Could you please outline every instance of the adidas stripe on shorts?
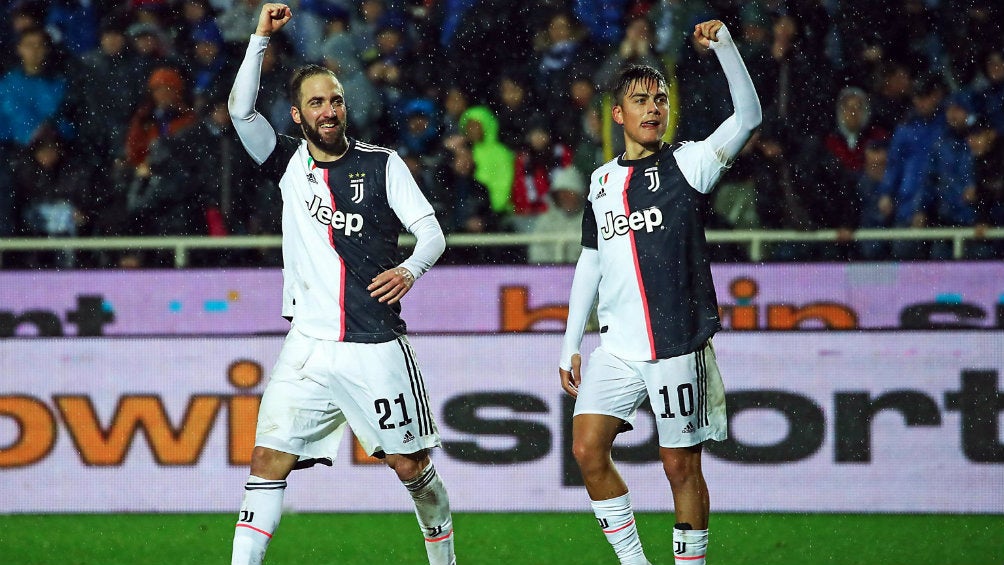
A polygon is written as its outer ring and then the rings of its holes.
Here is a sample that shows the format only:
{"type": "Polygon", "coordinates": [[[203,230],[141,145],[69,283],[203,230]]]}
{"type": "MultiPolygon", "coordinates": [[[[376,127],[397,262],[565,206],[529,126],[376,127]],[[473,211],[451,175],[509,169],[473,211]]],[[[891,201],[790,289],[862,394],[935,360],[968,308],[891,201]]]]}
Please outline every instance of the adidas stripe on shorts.
{"type": "Polygon", "coordinates": [[[287,336],[260,403],[256,435],[256,445],[298,455],[301,461],[316,459],[335,459],[344,429],[348,426],[368,454],[380,456],[384,454],[405,454],[440,445],[439,434],[431,413],[427,392],[412,349],[405,335],[385,343],[357,343],[315,339],[301,333],[293,327],[287,336]]]}
{"type": "Polygon", "coordinates": [[[646,398],[650,400],[659,437],[659,445],[663,447],[689,447],[709,440],[722,441],[727,438],[727,421],[724,388],[710,339],[703,348],[695,352],[671,358],[651,361],[630,361],[619,358],[600,347],[593,351],[586,363],[573,414],[603,414],[620,418],[629,425],[633,424],[638,408],[646,398]]]}

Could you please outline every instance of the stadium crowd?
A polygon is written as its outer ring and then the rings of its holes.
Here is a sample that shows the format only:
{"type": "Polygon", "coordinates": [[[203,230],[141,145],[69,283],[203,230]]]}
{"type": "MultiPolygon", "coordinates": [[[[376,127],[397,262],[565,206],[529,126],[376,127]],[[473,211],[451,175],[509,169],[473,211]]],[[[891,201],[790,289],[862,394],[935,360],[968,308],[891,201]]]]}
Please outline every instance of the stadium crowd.
{"type": "MultiPolygon", "coordinates": [[[[720,229],[839,230],[841,243],[772,245],[770,260],[935,259],[951,257],[951,246],[911,242],[853,242],[857,228],[952,226],[981,230],[1004,225],[1004,6],[996,0],[408,0],[302,0],[289,2],[297,18],[267,46],[258,106],[270,121],[295,136],[284,86],[292,68],[306,61],[331,67],[345,87],[351,135],[393,148],[407,161],[447,233],[513,232],[577,233],[590,172],[623,150],[610,115],[609,83],[626,63],[644,63],[661,68],[669,79],[673,112],[668,136],[674,140],[703,139],[733,111],[724,80],[708,51],[690,38],[696,21],[722,19],[737,40],[764,107],[765,122],[706,204],[711,228],[720,229]]],[[[0,186],[0,237],[274,234],[280,230],[280,195],[261,178],[233,132],[226,106],[230,85],[261,5],[257,0],[24,0],[4,3],[6,30],[0,36],[0,186]]],[[[128,253],[81,255],[24,254],[18,267],[157,265],[158,257],[128,253]]],[[[458,250],[451,260],[469,262],[574,262],[576,248],[532,247],[516,253],[458,250]]],[[[237,265],[277,264],[277,252],[246,251],[211,259],[237,265]]],[[[1004,258],[1002,245],[990,239],[966,247],[970,258],[1004,258]]],[[[743,260],[742,251],[718,247],[719,260],[743,260]]]]}

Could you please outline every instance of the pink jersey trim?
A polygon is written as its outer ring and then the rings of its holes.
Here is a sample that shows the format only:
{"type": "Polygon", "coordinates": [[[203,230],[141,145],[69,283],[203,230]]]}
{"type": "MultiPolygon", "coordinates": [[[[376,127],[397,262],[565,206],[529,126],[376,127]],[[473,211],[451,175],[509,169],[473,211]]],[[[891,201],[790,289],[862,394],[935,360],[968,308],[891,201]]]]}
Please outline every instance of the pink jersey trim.
{"type": "MultiPolygon", "coordinates": [[[[642,304],[651,359],[656,359],[654,336],[652,330],[652,325],[644,282],[642,277],[636,244],[634,230],[628,230],[634,267],[642,304]]],[[[630,215],[631,211],[628,205],[628,189],[634,168],[629,166],[626,177],[623,191],[624,215],[630,215]]]]}

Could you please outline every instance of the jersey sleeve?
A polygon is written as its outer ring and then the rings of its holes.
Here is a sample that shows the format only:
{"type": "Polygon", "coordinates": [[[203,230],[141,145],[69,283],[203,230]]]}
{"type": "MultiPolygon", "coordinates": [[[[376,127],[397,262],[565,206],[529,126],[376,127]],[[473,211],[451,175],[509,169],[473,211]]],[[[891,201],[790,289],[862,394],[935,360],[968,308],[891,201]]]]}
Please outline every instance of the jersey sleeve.
{"type": "Polygon", "coordinates": [[[582,225],[582,231],[581,244],[583,248],[594,249],[598,249],[598,243],[597,239],[598,235],[594,214],[592,208],[592,202],[587,199],[583,212],[582,225]]]}
{"type": "Polygon", "coordinates": [[[265,117],[256,110],[255,106],[260,83],[261,65],[269,38],[252,35],[243,60],[238,70],[228,101],[228,108],[233,125],[245,149],[256,163],[263,164],[273,152],[277,143],[276,133],[265,117]]]}
{"type": "Polygon", "coordinates": [[[700,192],[705,194],[710,193],[728,167],[728,165],[720,160],[717,153],[708,141],[703,141],[683,143],[673,154],[679,168],[690,185],[700,192]]]}
{"type": "Polygon", "coordinates": [[[418,220],[426,216],[434,214],[434,210],[417,184],[407,166],[396,152],[391,152],[387,161],[386,184],[388,203],[403,225],[410,230],[411,226],[418,220]]]}

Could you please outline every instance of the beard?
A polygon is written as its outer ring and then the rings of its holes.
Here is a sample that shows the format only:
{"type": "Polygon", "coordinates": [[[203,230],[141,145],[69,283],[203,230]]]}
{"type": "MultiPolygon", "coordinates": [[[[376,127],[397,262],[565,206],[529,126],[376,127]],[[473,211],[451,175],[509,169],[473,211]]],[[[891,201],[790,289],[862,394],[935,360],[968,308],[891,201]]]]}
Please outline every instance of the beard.
{"type": "Polygon", "coordinates": [[[347,148],[347,140],[345,134],[345,125],[335,120],[319,123],[317,128],[312,127],[305,122],[301,122],[301,129],[306,139],[322,150],[329,154],[338,155],[344,152],[347,148]],[[336,124],[334,141],[325,141],[319,130],[320,126],[328,123],[332,123],[336,124]]]}

